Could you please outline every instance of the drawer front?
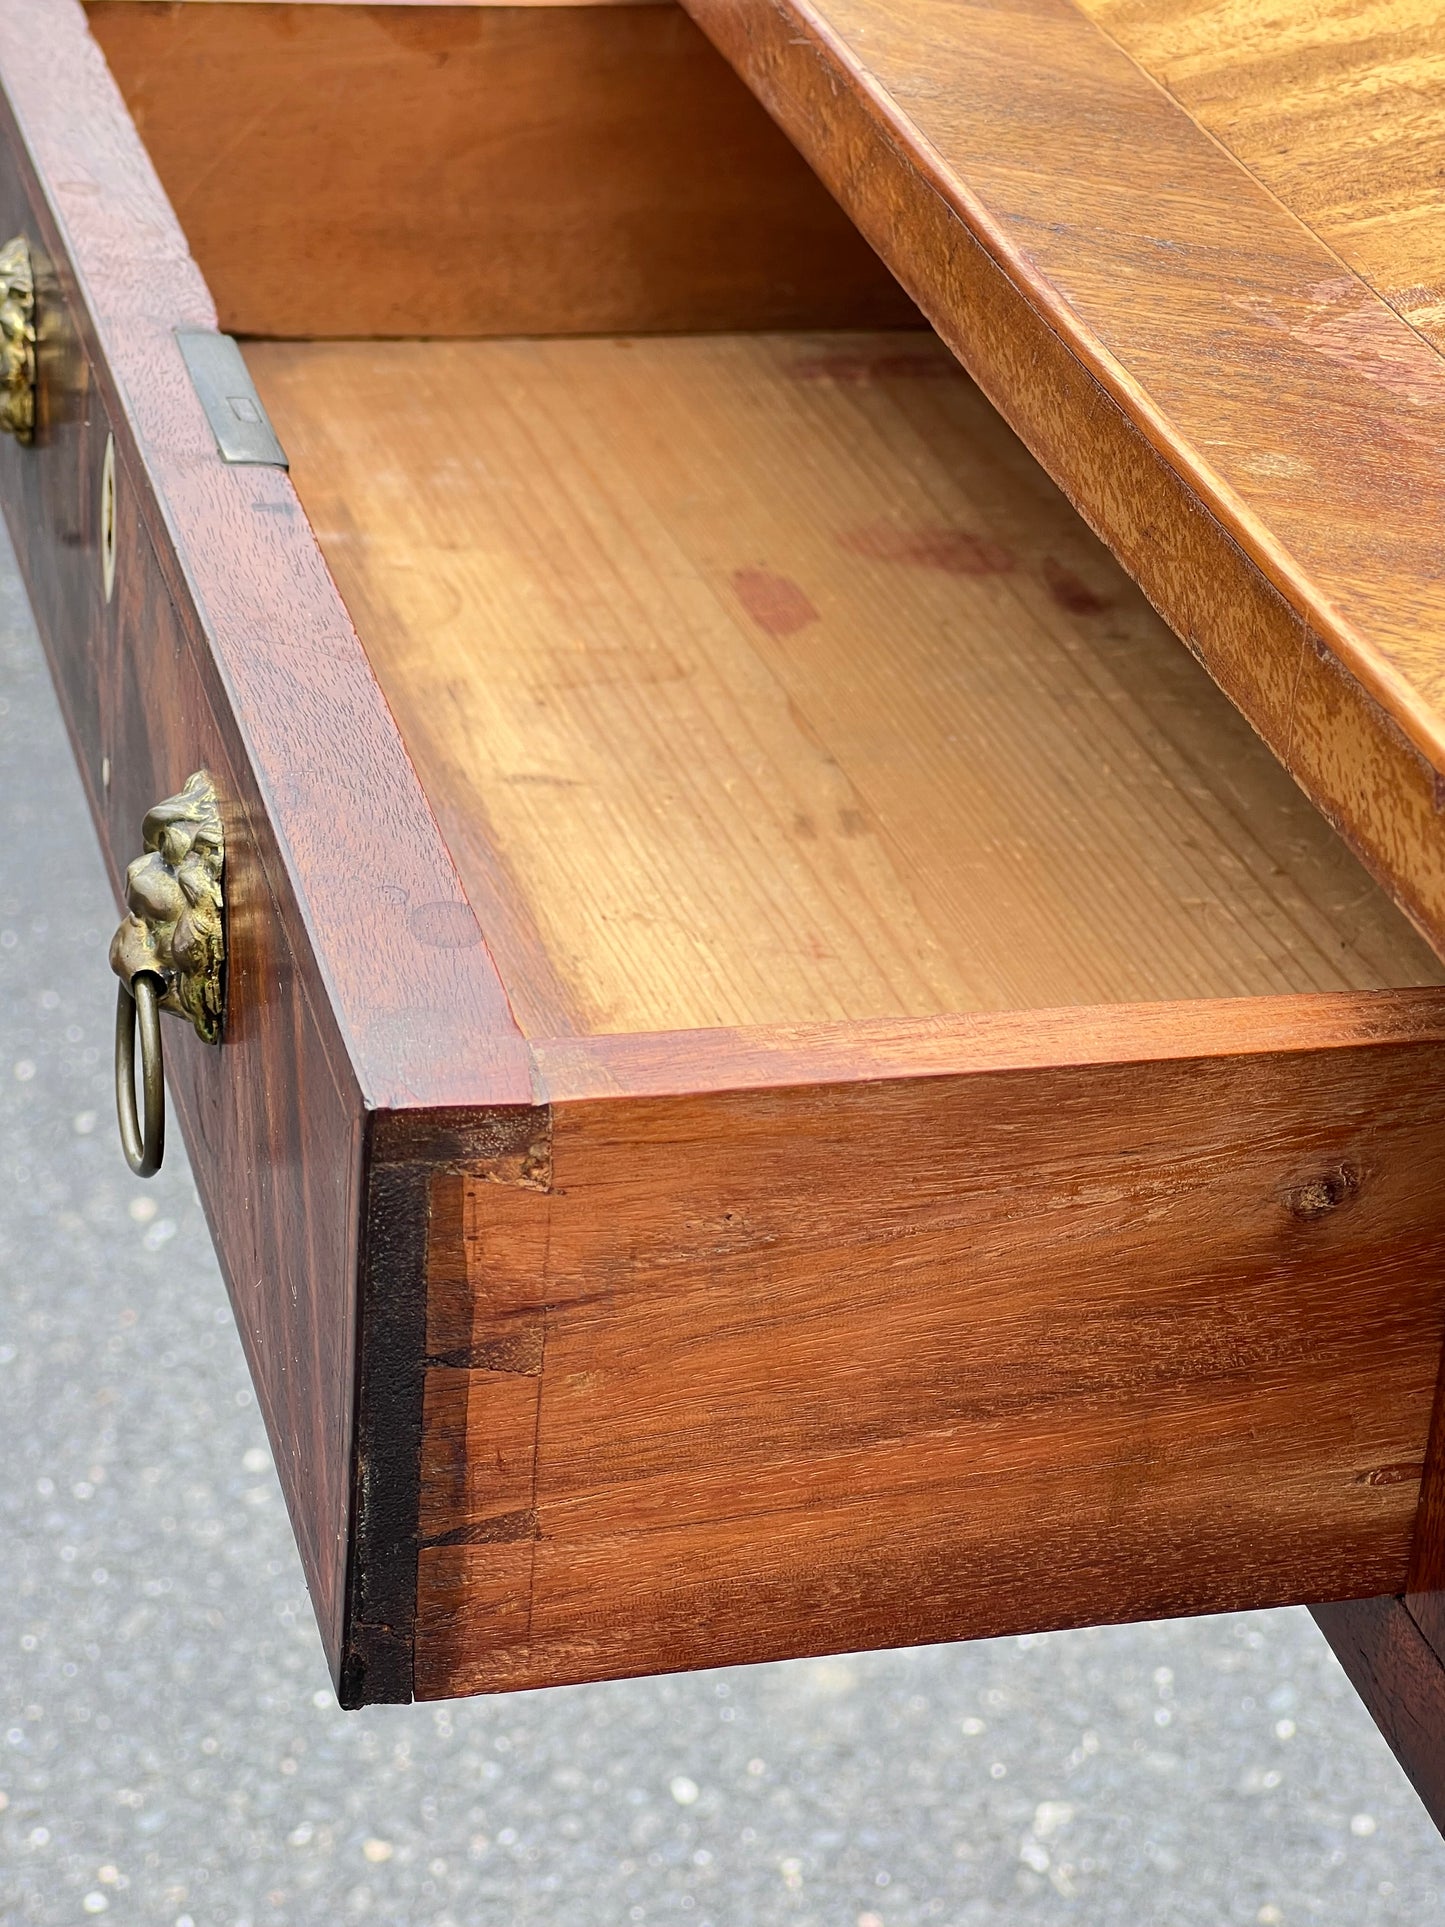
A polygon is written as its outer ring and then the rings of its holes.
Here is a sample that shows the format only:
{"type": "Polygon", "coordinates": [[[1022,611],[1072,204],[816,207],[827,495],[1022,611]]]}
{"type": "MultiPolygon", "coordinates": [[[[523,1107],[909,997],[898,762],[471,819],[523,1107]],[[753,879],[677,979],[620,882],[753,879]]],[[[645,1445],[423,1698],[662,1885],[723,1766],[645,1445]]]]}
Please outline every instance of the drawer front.
{"type": "MultiPolygon", "coordinates": [[[[0,446],[0,494],[112,875],[118,880],[139,848],[144,812],[202,767],[216,780],[226,833],[228,996],[224,1045],[209,1047],[181,1022],[164,1025],[168,1084],[223,1265],[319,1614],[333,1644],[339,1636],[349,1485],[355,1250],[360,1137],[360,1099],[323,1000],[320,1013],[287,933],[288,923],[256,854],[256,825],[265,821],[252,770],[217,709],[214,666],[176,606],[143,513],[148,481],[116,443],[113,594],[106,600],[102,560],[102,473],[113,424],[97,372],[80,337],[68,274],[43,211],[29,199],[12,140],[0,159],[0,227],[30,237],[39,268],[40,416],[35,446],[0,446]]],[[[95,999],[109,1003],[111,984],[102,938],[94,956],[95,999]]]]}
{"type": "MultiPolygon", "coordinates": [[[[0,12],[0,230],[28,238],[38,268],[39,426],[34,447],[0,446],[0,493],[116,885],[139,848],[142,815],[200,767],[214,776],[225,826],[228,975],[224,1041],[212,1048],[166,1020],[168,1081],[241,1325],[334,1673],[355,1633],[356,1419],[369,1110],[442,1102],[530,1101],[526,1055],[431,813],[284,471],[224,464],[176,343],[175,328],[214,328],[214,308],[75,0],[22,0],[0,12]],[[106,600],[101,561],[100,474],[113,436],[116,486],[114,593],[106,600]]],[[[98,949],[95,994],[109,1004],[114,985],[98,949]]]]}

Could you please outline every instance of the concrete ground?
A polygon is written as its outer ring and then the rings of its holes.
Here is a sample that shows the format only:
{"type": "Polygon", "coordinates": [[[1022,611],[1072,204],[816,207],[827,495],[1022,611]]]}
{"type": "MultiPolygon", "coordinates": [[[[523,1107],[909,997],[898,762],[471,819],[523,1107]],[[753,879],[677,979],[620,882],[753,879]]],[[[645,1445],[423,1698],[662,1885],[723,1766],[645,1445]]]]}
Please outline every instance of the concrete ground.
{"type": "Polygon", "coordinates": [[[358,1920],[407,1927],[617,1927],[677,1921],[693,1927],[971,1927],[1072,1922],[1088,1927],[1430,1927],[1445,1916],[1445,1848],[1304,1612],[1261,1613],[835,1659],[350,1715],[336,1709],[239,1344],[179,1142],[153,1185],[131,1180],[116,1144],[109,1065],[113,991],[105,954],[115,914],[13,562],[0,551],[0,1725],[0,1921],[62,1927],[103,1915],[152,1927],[321,1927],[358,1920]]]}

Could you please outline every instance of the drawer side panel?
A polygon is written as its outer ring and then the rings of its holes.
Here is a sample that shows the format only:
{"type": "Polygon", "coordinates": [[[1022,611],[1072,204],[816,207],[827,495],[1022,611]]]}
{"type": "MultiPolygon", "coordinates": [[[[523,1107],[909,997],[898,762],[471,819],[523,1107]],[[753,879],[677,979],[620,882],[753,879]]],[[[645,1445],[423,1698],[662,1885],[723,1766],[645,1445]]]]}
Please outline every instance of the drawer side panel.
{"type": "Polygon", "coordinates": [[[472,1367],[455,1350],[429,1390],[415,1685],[421,1697],[1108,1621],[1392,1592],[1404,1582],[1445,1312],[1438,1252],[1445,1225],[1445,1049],[1432,1043],[1077,1066],[861,1085],[555,1104],[552,1179],[544,1192],[453,1178],[457,1237],[434,1245],[432,1305],[456,1336],[458,1264],[470,1282],[472,1367]],[[542,1321],[533,1436],[531,1381],[504,1386],[489,1346],[518,1317],[542,1321]],[[524,1293],[516,1252],[537,1254],[524,1293]]]}

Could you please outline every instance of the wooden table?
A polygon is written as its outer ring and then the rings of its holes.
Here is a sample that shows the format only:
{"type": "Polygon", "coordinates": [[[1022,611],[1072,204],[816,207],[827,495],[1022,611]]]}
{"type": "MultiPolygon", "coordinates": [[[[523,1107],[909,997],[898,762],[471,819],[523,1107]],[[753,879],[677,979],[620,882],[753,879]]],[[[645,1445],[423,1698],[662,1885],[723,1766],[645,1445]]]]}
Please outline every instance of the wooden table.
{"type": "Polygon", "coordinates": [[[35,434],[0,447],[3,498],[113,874],[123,878],[148,809],[203,771],[187,802],[151,821],[118,967],[193,1015],[185,923],[160,915],[220,872],[220,1043],[165,1018],[167,1075],[240,1321],[340,1694],[348,1705],[1161,1614],[1309,1602],[1437,1819],[1445,1819],[1439,1427],[1431,1424],[1445,1325],[1445,870],[1440,439],[1437,84],[1425,10],[1314,8],[1286,28],[1253,9],[952,0],[502,6],[261,0],[15,0],[0,13],[0,231],[30,244],[35,434]]]}

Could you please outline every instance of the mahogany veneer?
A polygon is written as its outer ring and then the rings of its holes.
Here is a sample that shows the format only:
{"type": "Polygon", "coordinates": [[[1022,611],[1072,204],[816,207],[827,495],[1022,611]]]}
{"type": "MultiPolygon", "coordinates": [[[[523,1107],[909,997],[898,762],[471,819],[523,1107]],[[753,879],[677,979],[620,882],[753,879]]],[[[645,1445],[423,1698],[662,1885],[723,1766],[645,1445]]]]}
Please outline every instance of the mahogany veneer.
{"type": "Polygon", "coordinates": [[[0,13],[0,227],[28,235],[40,266],[41,423],[34,448],[0,447],[3,497],[113,873],[122,874],[146,807],[204,764],[226,816],[229,973],[225,1039],[212,1050],[170,1026],[170,1085],[232,1292],[340,1692],[348,1705],[1174,1612],[1345,1599],[1321,1618],[1435,1799],[1400,1693],[1435,1707],[1432,1408],[1445,1329],[1445,971],[1419,931],[1445,931],[1433,658],[1436,353],[1371,228],[1349,294],[1318,278],[1352,271],[1350,212],[1288,167],[1263,191],[1257,66],[1211,75],[1184,14],[1101,6],[689,0],[693,11],[938,326],[936,337],[718,55],[669,7],[183,4],[16,0],[0,13]],[[292,472],[224,465],[172,334],[217,320],[190,241],[292,459],[292,472]],[[101,582],[99,480],[108,435],[118,472],[116,595],[101,582]],[[416,131],[412,168],[388,166],[387,113],[416,131]],[[1193,643],[1228,695],[1171,638],[1145,596],[1193,643]]]}

